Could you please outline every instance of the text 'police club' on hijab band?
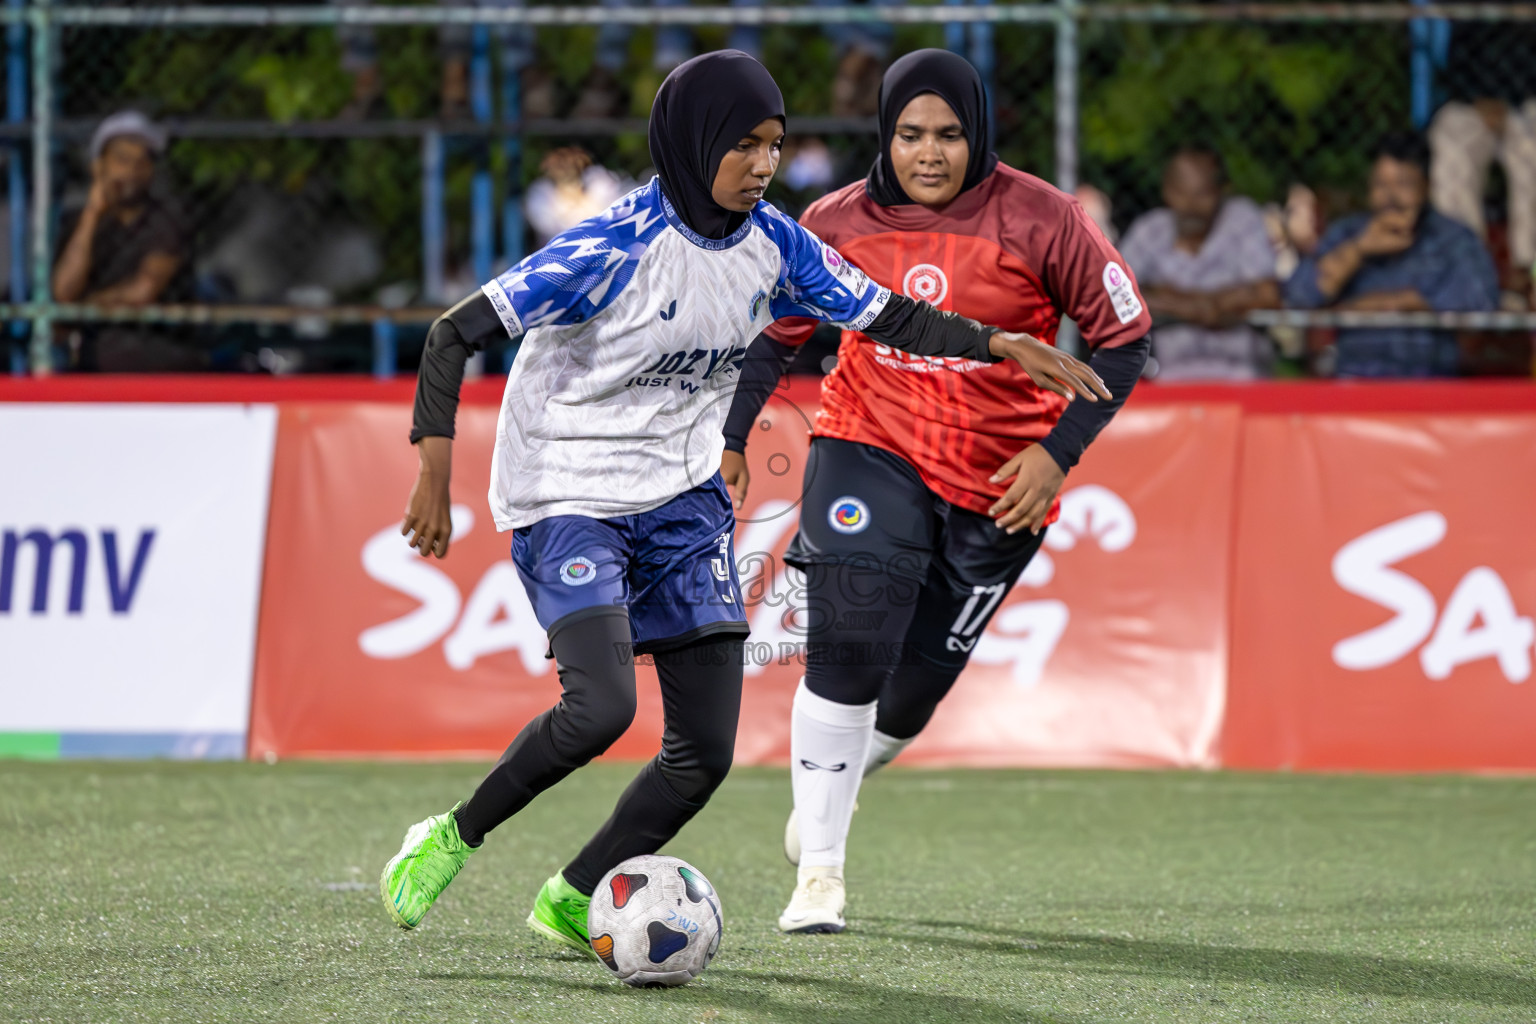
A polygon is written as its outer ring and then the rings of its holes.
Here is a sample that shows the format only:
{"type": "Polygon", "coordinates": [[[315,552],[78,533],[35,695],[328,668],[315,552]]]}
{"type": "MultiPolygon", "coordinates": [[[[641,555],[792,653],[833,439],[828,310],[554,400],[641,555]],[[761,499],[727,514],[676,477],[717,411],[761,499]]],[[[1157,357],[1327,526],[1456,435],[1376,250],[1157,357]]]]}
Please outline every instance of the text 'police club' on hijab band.
{"type": "Polygon", "coordinates": [[[776,117],[782,124],[785,118],[782,94],[766,67],[740,50],[724,50],[696,56],[675,68],[661,85],[652,108],[648,132],[650,154],[665,195],[682,221],[698,234],[713,239],[727,238],[747,220],[748,214],[724,209],[712,199],[712,187],[723,156],[764,121],[776,117]]]}
{"type": "Polygon", "coordinates": [[[975,68],[962,57],[942,49],[922,49],[906,55],[894,62],[884,75],[879,94],[878,121],[880,152],[866,179],[866,193],[881,207],[915,203],[901,187],[890,159],[890,150],[900,112],[915,98],[929,92],[944,100],[956,114],[969,145],[969,158],[961,191],[969,190],[990,175],[998,162],[993,150],[993,128],[983,84],[975,68]]]}

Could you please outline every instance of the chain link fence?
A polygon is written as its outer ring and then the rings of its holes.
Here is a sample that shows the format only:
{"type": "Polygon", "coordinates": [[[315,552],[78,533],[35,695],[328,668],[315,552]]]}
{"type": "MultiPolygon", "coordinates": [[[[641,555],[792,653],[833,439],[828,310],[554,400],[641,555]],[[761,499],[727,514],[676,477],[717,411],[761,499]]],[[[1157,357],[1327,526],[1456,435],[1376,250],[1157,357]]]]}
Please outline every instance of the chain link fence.
{"type": "MultiPolygon", "coordinates": [[[[1363,208],[1373,142],[1387,132],[1420,129],[1455,156],[1458,187],[1437,185],[1436,197],[1479,230],[1498,264],[1509,307],[1505,314],[1438,321],[1488,329],[1475,370],[1530,373],[1529,320],[1514,311],[1536,242],[1536,4],[1139,4],[1077,3],[891,5],[872,2],[689,6],[685,0],[593,0],[588,4],[322,2],[303,5],[91,6],[7,0],[4,153],[8,177],[3,240],[11,369],[36,372],[91,366],[90,337],[109,330],[151,332],[194,341],[201,359],[218,369],[269,371],[408,371],[430,316],[539,243],[553,223],[649,174],[644,117],[666,68],[693,53],[733,44],[759,54],[784,88],[792,139],[768,199],[792,212],[863,174],[876,152],[873,111],[881,70],[894,56],[927,45],[960,51],[981,70],[993,98],[1000,158],[1077,193],[1112,235],[1158,204],[1168,155],[1193,143],[1221,153],[1233,191],[1263,206],[1284,273],[1338,216],[1363,208]],[[169,133],[149,189],[185,238],[185,273],[147,299],[107,304],[58,290],[54,267],[97,177],[90,145],[103,120],[128,109],[143,112],[169,133]]],[[[1306,316],[1270,312],[1256,317],[1298,368],[1307,365],[1306,316]]]]}

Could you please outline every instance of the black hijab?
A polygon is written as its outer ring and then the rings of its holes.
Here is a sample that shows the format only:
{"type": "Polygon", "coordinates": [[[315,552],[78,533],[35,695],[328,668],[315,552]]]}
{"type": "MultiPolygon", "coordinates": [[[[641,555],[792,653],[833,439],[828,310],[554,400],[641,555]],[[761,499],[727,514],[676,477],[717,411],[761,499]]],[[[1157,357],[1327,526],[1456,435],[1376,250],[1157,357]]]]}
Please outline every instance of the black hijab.
{"type": "Polygon", "coordinates": [[[649,150],[664,193],[683,222],[703,237],[717,239],[728,237],[746,221],[748,214],[726,210],[712,199],[712,186],[723,156],[760,123],[773,117],[785,121],[782,94],[765,66],[740,50],[724,50],[696,56],[680,65],[667,76],[656,95],[649,122],[649,150]]]}
{"type": "Polygon", "coordinates": [[[914,204],[899,183],[890,159],[890,151],[898,117],[907,104],[922,94],[932,93],[944,100],[957,115],[969,145],[969,157],[961,192],[973,187],[990,175],[998,162],[993,147],[993,129],[984,87],[976,69],[963,58],[947,50],[922,49],[903,56],[892,64],[883,77],[879,95],[878,125],[880,137],[880,154],[866,178],[866,193],[880,206],[892,206],[914,204]]]}

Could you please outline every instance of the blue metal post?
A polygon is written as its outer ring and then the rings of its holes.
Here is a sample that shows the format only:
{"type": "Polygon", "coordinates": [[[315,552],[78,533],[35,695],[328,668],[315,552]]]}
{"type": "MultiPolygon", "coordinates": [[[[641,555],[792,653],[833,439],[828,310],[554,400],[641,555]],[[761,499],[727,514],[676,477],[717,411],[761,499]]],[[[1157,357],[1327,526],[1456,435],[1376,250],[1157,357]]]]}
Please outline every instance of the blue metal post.
{"type": "Polygon", "coordinates": [[[393,321],[386,319],[378,319],[373,322],[373,377],[382,380],[390,379],[395,375],[397,366],[397,328],[393,321]]]}
{"type": "MultiPolygon", "coordinates": [[[[502,144],[507,170],[502,214],[503,265],[510,266],[523,258],[525,228],[524,211],[521,189],[522,175],[522,136],[520,132],[508,135],[502,144]]],[[[520,122],[522,118],[521,97],[521,84],[518,69],[504,67],[501,82],[502,104],[502,117],[505,122],[520,122]]],[[[509,372],[519,344],[514,342],[503,350],[501,372],[509,372]]]]}
{"type": "MultiPolygon", "coordinates": [[[[1444,19],[1413,19],[1409,24],[1411,81],[1410,88],[1411,115],[1416,128],[1421,131],[1427,127],[1437,105],[1436,73],[1446,64],[1452,26],[1444,19]]],[[[1411,0],[1416,5],[1423,6],[1429,0],[1411,0]]]]}
{"type": "MultiPolygon", "coordinates": [[[[477,145],[476,152],[478,165],[472,181],[471,194],[471,259],[473,274],[477,283],[483,283],[491,278],[495,243],[494,188],[489,163],[489,147],[477,145]]],[[[470,101],[473,116],[477,123],[488,124],[493,114],[488,28],[482,24],[473,27],[473,42],[470,69],[470,101]]]]}
{"type": "MultiPolygon", "coordinates": [[[[948,22],[944,24],[945,40],[945,48],[957,54],[963,54],[965,49],[965,24],[961,22],[948,22]]],[[[964,6],[965,0],[944,0],[945,6],[964,6]]]]}
{"type": "MultiPolygon", "coordinates": [[[[10,272],[8,285],[10,302],[25,303],[28,293],[27,207],[26,180],[22,145],[18,141],[8,147],[8,195],[10,272]]],[[[25,24],[13,23],[7,27],[6,85],[7,89],[6,120],[12,124],[24,122],[27,117],[28,89],[27,44],[25,24]]],[[[7,347],[10,374],[25,375],[27,371],[26,353],[19,340],[26,336],[27,321],[14,320],[9,323],[7,347]]],[[[11,9],[22,9],[26,0],[6,0],[11,9]]]]}
{"type": "Polygon", "coordinates": [[[444,150],[442,133],[434,127],[422,135],[422,289],[424,298],[429,302],[445,301],[446,279],[444,187],[444,150]]]}
{"type": "MultiPolygon", "coordinates": [[[[994,39],[994,23],[987,21],[980,21],[970,24],[970,35],[969,59],[979,72],[989,99],[994,93],[996,58],[994,39]]],[[[993,0],[974,0],[977,6],[990,6],[993,0]]]]}
{"type": "MultiPolygon", "coordinates": [[[[54,115],[53,50],[53,31],[50,21],[49,0],[34,0],[29,10],[32,23],[32,118],[33,122],[31,220],[31,299],[37,303],[50,303],[51,296],[52,140],[54,115]]],[[[32,319],[28,361],[31,371],[39,375],[53,372],[53,363],[51,305],[46,305],[32,319]]]]}

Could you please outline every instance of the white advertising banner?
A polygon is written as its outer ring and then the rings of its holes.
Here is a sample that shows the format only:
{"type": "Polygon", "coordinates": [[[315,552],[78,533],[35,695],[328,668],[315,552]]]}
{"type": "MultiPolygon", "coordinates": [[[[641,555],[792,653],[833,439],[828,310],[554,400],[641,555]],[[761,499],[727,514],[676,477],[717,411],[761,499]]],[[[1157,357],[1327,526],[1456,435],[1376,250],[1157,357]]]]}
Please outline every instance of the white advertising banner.
{"type": "Polygon", "coordinates": [[[257,405],[137,405],[48,403],[0,405],[0,622],[0,743],[46,756],[243,756],[248,713],[276,423],[276,408],[257,405]]]}

